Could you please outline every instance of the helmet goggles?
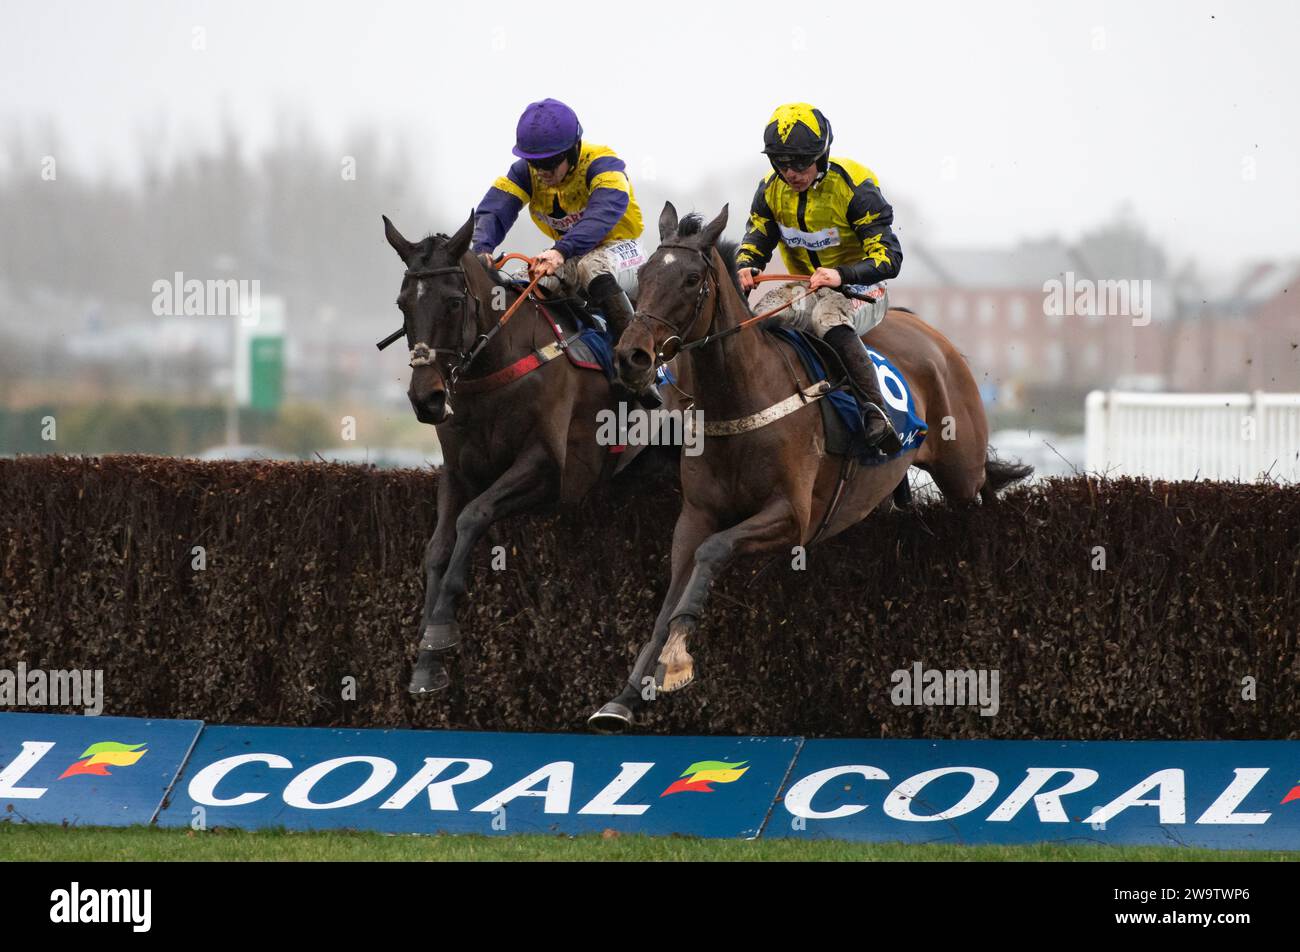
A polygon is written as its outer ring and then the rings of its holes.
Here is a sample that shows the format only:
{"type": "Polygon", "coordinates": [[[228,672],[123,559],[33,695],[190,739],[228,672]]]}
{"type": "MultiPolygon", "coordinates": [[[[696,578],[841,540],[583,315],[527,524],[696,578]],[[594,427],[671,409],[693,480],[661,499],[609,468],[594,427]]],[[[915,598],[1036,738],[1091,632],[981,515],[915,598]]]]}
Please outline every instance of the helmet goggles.
{"type": "Polygon", "coordinates": [[[556,170],[569,155],[569,150],[542,158],[530,158],[526,160],[530,166],[540,171],[549,172],[556,170]]]}
{"type": "Polygon", "coordinates": [[[780,171],[790,171],[797,172],[805,170],[816,163],[820,156],[816,154],[803,154],[801,155],[775,155],[770,157],[772,164],[780,171]]]}

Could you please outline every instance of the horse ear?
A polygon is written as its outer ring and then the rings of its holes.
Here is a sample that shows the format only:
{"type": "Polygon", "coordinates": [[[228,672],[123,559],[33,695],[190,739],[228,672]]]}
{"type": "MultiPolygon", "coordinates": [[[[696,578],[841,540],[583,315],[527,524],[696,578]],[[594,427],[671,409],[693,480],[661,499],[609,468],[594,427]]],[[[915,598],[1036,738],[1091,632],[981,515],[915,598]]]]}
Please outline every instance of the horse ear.
{"type": "Polygon", "coordinates": [[[475,214],[472,209],[467,220],[461,227],[449,240],[446,247],[451,260],[457,261],[468,251],[473,233],[475,222],[475,214]]]}
{"type": "Polygon", "coordinates": [[[724,205],[718,216],[701,230],[701,247],[712,247],[718,240],[726,226],[729,213],[729,205],[724,205]]]}
{"type": "Polygon", "coordinates": [[[678,215],[677,211],[671,202],[666,202],[659,220],[660,241],[666,241],[671,236],[676,234],[678,223],[678,215]]]}
{"type": "Polygon", "coordinates": [[[404,263],[408,262],[414,246],[406,239],[401,234],[385,214],[382,216],[385,228],[385,235],[389,243],[397,253],[404,263]]]}

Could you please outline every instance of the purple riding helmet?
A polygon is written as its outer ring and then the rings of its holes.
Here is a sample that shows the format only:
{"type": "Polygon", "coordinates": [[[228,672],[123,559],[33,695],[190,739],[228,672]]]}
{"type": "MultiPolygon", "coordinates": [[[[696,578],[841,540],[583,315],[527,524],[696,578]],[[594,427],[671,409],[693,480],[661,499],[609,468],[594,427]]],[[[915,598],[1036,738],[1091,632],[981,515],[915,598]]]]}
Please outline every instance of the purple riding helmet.
{"type": "Polygon", "coordinates": [[[525,109],[517,125],[517,141],[512,154],[527,160],[543,159],[569,152],[581,139],[583,130],[574,111],[559,100],[548,98],[541,101],[532,103],[525,109]]]}

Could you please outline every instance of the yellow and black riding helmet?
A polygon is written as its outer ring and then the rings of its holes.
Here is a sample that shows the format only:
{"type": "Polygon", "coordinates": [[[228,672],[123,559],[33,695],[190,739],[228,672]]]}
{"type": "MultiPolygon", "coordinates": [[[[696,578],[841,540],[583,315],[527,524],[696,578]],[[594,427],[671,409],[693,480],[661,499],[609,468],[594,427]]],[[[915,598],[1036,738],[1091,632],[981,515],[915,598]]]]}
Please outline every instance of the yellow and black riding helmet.
{"type": "Polygon", "coordinates": [[[778,174],[786,167],[806,168],[810,157],[815,157],[818,170],[818,181],[828,169],[830,147],[833,138],[830,124],[821,111],[806,103],[789,103],[779,106],[773,113],[764,131],[764,151],[778,174]]]}

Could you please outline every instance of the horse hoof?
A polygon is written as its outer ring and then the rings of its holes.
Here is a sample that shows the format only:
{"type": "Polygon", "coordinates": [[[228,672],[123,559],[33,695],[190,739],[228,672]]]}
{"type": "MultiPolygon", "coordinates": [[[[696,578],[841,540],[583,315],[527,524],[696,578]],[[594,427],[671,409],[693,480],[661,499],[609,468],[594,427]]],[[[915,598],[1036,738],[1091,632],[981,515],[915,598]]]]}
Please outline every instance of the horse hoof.
{"type": "Polygon", "coordinates": [[[445,667],[436,660],[429,664],[419,664],[413,672],[408,689],[409,694],[417,697],[430,695],[445,689],[450,685],[450,677],[445,667]]]}
{"type": "Polygon", "coordinates": [[[609,702],[591,716],[587,723],[590,730],[603,734],[617,734],[624,733],[633,726],[634,716],[631,710],[618,702],[609,702]]]}
{"type": "Polygon", "coordinates": [[[446,652],[459,645],[460,637],[457,621],[442,624],[430,624],[425,627],[419,647],[421,651],[446,652]]]}
{"type": "Polygon", "coordinates": [[[675,630],[669,639],[660,657],[656,673],[656,689],[667,694],[683,689],[694,681],[694,659],[686,649],[686,639],[691,629],[688,627],[681,630],[675,630]]]}
{"type": "Polygon", "coordinates": [[[681,667],[669,667],[661,677],[657,690],[663,693],[670,693],[682,690],[694,682],[693,666],[689,664],[681,667]]]}

